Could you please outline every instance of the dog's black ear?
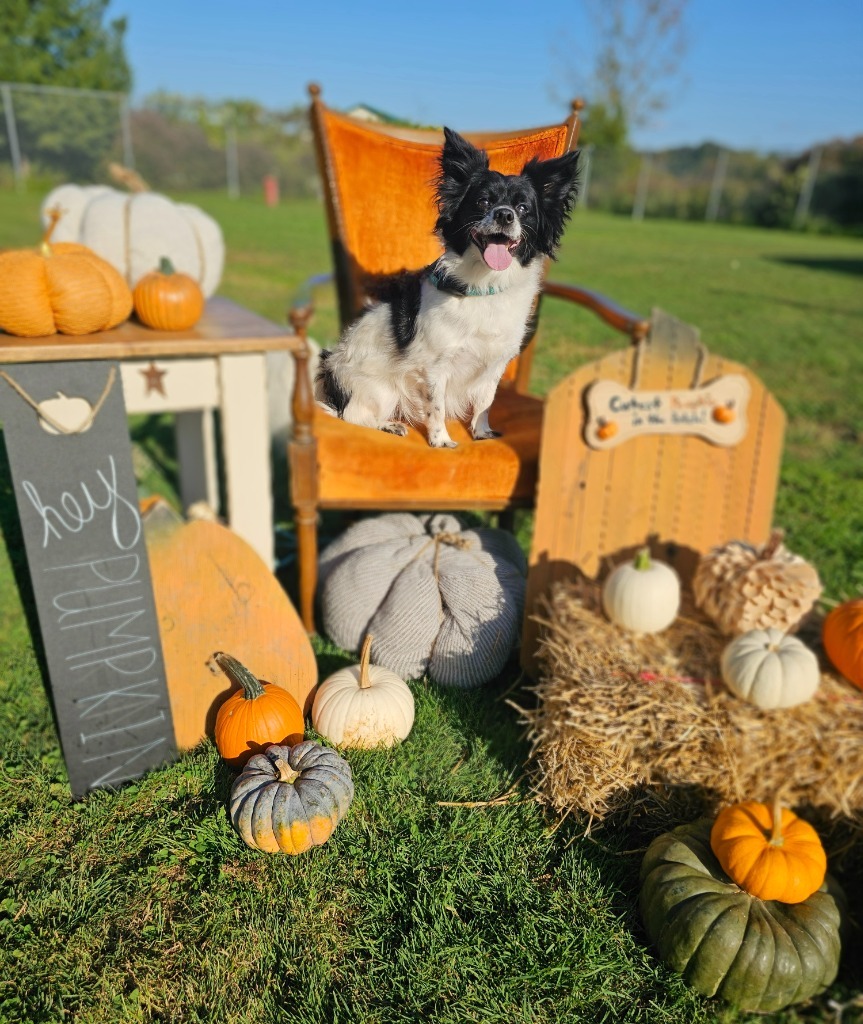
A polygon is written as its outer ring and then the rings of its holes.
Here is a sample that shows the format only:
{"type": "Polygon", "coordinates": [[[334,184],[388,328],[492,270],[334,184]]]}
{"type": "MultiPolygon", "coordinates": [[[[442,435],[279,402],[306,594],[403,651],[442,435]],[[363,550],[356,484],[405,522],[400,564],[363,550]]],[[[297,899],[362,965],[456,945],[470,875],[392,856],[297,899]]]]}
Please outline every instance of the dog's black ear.
{"type": "Polygon", "coordinates": [[[445,139],[440,160],[440,173],[436,182],[437,199],[441,213],[458,205],[475,175],[489,169],[488,154],[474,146],[455,131],[445,127],[444,132],[445,139]]]}
{"type": "Polygon", "coordinates": [[[532,183],[538,198],[541,214],[541,248],[546,254],[553,256],[562,236],[564,228],[574,206],[578,192],[579,153],[575,151],[547,160],[531,159],[521,171],[532,183]]]}
{"type": "Polygon", "coordinates": [[[487,153],[475,147],[467,140],[451,129],[443,127],[445,139],[441,157],[441,167],[442,173],[458,180],[465,182],[469,181],[475,173],[488,170],[489,162],[487,153]]]}

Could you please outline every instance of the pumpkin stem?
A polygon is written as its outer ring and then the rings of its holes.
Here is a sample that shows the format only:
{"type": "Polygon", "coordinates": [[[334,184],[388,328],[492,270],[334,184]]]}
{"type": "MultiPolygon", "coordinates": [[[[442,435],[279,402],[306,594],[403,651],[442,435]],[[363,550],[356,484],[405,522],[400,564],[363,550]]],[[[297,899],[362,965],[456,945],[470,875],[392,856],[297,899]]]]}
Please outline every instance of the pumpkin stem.
{"type": "Polygon", "coordinates": [[[762,549],[758,557],[759,560],[769,560],[773,558],[778,550],[781,546],[784,538],[784,530],[777,528],[772,531],[765,545],[762,549]]]}
{"type": "Polygon", "coordinates": [[[644,547],[637,552],[633,563],[634,569],[641,571],[647,571],[651,566],[651,561],[649,547],[644,547]]]}
{"type": "Polygon", "coordinates": [[[50,239],[57,223],[61,218],[64,212],[60,205],[55,205],[47,211],[49,222],[43,234],[41,245],[41,251],[43,256],[51,256],[50,239]]]}
{"type": "Polygon", "coordinates": [[[158,271],[163,274],[167,275],[171,275],[175,273],[175,268],[170,258],[166,256],[161,256],[159,263],[158,271]]]}
{"type": "Polygon", "coordinates": [[[770,839],[771,846],[782,846],[784,842],[782,831],[782,811],[779,793],[775,793],[772,812],[773,816],[772,831],[770,839]]]}
{"type": "Polygon", "coordinates": [[[279,772],[279,778],[281,782],[292,783],[300,776],[301,772],[293,769],[287,761],[280,757],[276,757],[273,762],[274,768],[279,772]]]}
{"type": "Polygon", "coordinates": [[[233,684],[238,684],[242,687],[245,699],[252,700],[264,695],[265,691],[259,680],[243,665],[228,653],[217,652],[212,656],[215,662],[233,684]]]}
{"type": "Polygon", "coordinates": [[[359,686],[363,689],[368,688],[372,685],[369,673],[370,652],[373,638],[372,635],[367,635],[364,640],[361,651],[360,660],[360,675],[359,686]]]}

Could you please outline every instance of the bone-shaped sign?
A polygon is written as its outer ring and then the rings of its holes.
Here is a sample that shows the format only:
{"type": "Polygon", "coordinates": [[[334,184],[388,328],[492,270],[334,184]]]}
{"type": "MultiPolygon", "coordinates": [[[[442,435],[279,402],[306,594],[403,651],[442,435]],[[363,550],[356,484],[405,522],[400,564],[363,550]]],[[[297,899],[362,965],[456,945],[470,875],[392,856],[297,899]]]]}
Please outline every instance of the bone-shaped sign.
{"type": "Polygon", "coordinates": [[[608,449],[635,437],[651,434],[680,434],[697,435],[716,445],[729,446],[737,444],[745,437],[747,429],[747,408],[751,386],[742,374],[729,374],[717,378],[699,387],[671,390],[633,390],[620,383],[608,380],[600,380],[591,385],[586,394],[587,416],[585,427],[585,442],[594,449],[608,449]]]}

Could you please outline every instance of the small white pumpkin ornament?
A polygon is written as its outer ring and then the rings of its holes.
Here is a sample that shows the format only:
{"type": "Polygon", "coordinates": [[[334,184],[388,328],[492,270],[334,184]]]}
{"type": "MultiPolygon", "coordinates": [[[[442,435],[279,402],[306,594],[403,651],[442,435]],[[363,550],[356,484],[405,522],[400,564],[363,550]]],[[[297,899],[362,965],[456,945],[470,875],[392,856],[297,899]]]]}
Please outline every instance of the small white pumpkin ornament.
{"type": "Polygon", "coordinates": [[[620,564],[607,577],[602,590],[602,603],[606,614],[611,621],[622,628],[641,634],[659,633],[673,623],[679,611],[681,593],[680,580],[675,570],[665,563],[651,559],[649,549],[645,547],[637,552],[634,561],[620,564]]]}
{"type": "Polygon", "coordinates": [[[792,707],[811,699],[821,682],[817,656],[797,638],[786,634],[773,626],[765,630],[751,630],[732,640],[725,648],[721,657],[722,676],[727,686],[736,696],[762,709],[775,709],[792,707]]]}
{"type": "Polygon", "coordinates": [[[338,670],[318,686],[312,709],[312,723],[316,731],[336,746],[363,748],[394,745],[407,737],[414,723],[414,698],[407,684],[393,672],[381,666],[369,665],[372,635],[367,635],[361,648],[360,664],[338,670]]]}

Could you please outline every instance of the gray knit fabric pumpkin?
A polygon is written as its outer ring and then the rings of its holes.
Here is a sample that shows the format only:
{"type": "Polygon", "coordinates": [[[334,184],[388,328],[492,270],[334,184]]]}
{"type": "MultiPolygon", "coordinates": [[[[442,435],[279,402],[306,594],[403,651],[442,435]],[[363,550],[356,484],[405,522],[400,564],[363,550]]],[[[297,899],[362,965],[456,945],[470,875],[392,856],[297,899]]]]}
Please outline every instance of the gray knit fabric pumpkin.
{"type": "Polygon", "coordinates": [[[457,517],[443,514],[418,516],[406,513],[385,515],[357,522],[325,549],[320,558],[319,581],[324,628],[332,640],[346,650],[358,651],[366,634],[374,636],[370,660],[409,680],[427,674],[441,685],[465,688],[475,687],[498,675],[518,641],[524,604],[526,561],[513,535],[494,528],[466,529],[457,517]]]}

